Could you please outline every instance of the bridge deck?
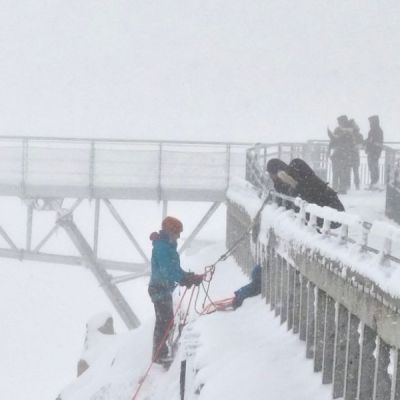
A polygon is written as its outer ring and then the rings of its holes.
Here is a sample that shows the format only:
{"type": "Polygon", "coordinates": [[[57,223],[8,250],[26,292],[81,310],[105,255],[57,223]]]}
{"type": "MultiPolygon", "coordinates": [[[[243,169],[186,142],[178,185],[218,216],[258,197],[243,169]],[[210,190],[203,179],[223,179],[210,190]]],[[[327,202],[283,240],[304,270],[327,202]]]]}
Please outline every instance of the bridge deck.
{"type": "Polygon", "coordinates": [[[0,137],[0,195],[26,197],[65,197],[154,200],[217,201],[224,200],[229,180],[232,175],[245,176],[245,152],[250,144],[183,142],[123,141],[54,139],[38,138],[16,138],[0,137]]]}

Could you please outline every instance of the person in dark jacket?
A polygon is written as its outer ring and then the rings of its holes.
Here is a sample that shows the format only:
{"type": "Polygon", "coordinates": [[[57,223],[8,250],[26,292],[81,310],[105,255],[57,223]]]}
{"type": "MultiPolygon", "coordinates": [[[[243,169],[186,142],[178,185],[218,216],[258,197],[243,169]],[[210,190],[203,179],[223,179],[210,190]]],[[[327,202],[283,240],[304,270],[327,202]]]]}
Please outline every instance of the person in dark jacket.
{"type": "Polygon", "coordinates": [[[360,188],[360,176],[359,172],[360,164],[360,150],[364,148],[364,141],[363,136],[360,132],[360,129],[353,118],[349,120],[349,125],[351,129],[351,136],[352,142],[351,153],[351,170],[353,171],[354,181],[355,186],[358,191],[360,188]]]}
{"type": "Polygon", "coordinates": [[[251,274],[251,282],[234,292],[235,296],[232,302],[232,306],[235,310],[243,305],[243,301],[247,298],[256,296],[261,293],[261,280],[262,272],[261,265],[257,264],[254,268],[251,274]]]}
{"type": "MultiPolygon", "coordinates": [[[[298,158],[291,161],[288,168],[287,173],[296,183],[293,191],[294,197],[299,197],[309,203],[312,203],[322,207],[329,207],[339,211],[346,211],[336,192],[332,189],[316,175],[312,169],[304,160],[298,158]]],[[[323,224],[323,220],[321,218],[317,218],[317,223],[320,228],[323,224]]],[[[331,229],[335,229],[341,224],[332,222],[331,225],[331,229]]]]}
{"type": "MultiPolygon", "coordinates": [[[[274,190],[278,193],[288,196],[292,196],[292,188],[290,185],[279,178],[279,174],[283,171],[287,171],[288,167],[286,163],[279,159],[274,158],[269,160],[267,164],[266,169],[274,185],[274,190]]],[[[282,206],[283,202],[281,198],[277,198],[276,201],[278,206],[282,206]]],[[[286,206],[288,209],[292,207],[292,203],[287,203],[286,206]]]]}
{"type": "Polygon", "coordinates": [[[381,155],[383,148],[383,132],[380,126],[380,121],[377,115],[369,117],[370,129],[368,136],[365,142],[366,148],[366,152],[368,156],[368,163],[370,174],[371,181],[370,184],[370,189],[374,190],[379,189],[378,183],[379,181],[379,159],[381,155]]]}
{"type": "Polygon", "coordinates": [[[343,115],[337,118],[338,122],[338,126],[333,133],[328,129],[328,135],[330,139],[329,148],[329,154],[332,149],[334,151],[330,157],[332,162],[333,183],[333,188],[342,194],[346,194],[348,189],[350,188],[351,173],[353,141],[351,136],[352,130],[347,115],[343,115]]]}
{"type": "Polygon", "coordinates": [[[157,363],[163,363],[168,356],[168,348],[165,343],[161,344],[167,330],[168,326],[174,315],[172,293],[177,285],[185,286],[189,288],[193,285],[199,285],[203,279],[203,275],[196,275],[193,273],[184,271],[180,265],[180,257],[177,251],[177,242],[183,229],[183,223],[176,218],[168,216],[162,221],[162,229],[159,233],[154,232],[149,236],[153,243],[153,247],[151,261],[151,276],[148,291],[154,306],[156,319],[153,340],[153,361],[157,363]],[[160,352],[156,353],[161,345],[160,352]]]}

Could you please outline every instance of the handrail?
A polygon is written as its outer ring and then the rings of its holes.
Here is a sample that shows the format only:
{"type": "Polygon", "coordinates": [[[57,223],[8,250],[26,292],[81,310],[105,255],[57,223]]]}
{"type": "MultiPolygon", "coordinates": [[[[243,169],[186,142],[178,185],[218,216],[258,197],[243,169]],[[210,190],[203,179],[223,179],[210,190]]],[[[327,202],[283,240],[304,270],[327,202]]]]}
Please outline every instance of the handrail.
{"type": "Polygon", "coordinates": [[[113,139],[91,138],[81,138],[59,137],[30,136],[0,136],[0,141],[32,141],[55,142],[62,142],[89,143],[94,142],[101,143],[132,144],[160,144],[158,143],[177,145],[213,145],[246,146],[250,146],[255,143],[250,142],[226,142],[220,141],[216,142],[208,141],[189,141],[167,140],[159,140],[129,139],[113,139]]]}
{"type": "MultiPolygon", "coordinates": [[[[270,192],[271,200],[276,203],[276,198],[282,199],[283,208],[287,205],[287,201],[292,204],[292,208],[297,207],[299,208],[299,212],[295,214],[295,217],[300,218],[304,224],[327,237],[333,237],[340,238],[342,244],[348,243],[360,245],[360,251],[367,251],[376,254],[382,253],[383,260],[384,259],[390,260],[400,264],[400,259],[385,251],[386,248],[391,249],[391,245],[386,242],[384,243],[384,247],[381,251],[372,247],[367,245],[369,233],[373,227],[373,223],[359,219],[357,223],[364,231],[360,241],[353,239],[348,236],[348,231],[349,225],[343,222],[343,218],[339,221],[332,218],[332,220],[327,219],[322,207],[311,205],[314,206],[309,208],[310,204],[300,198],[296,198],[285,195],[272,190],[270,192]],[[342,224],[342,232],[347,232],[345,235],[331,232],[330,227],[331,222],[338,222],[342,224]],[[318,228],[314,222],[315,218],[316,217],[324,219],[324,223],[323,228],[318,228]],[[306,213],[309,213],[309,218],[306,220],[306,213]]],[[[346,215],[346,213],[338,212],[336,213],[346,215]]],[[[391,242],[391,238],[384,238],[388,240],[391,242]]],[[[399,229],[399,236],[400,234],[400,227],[399,229]]]]}

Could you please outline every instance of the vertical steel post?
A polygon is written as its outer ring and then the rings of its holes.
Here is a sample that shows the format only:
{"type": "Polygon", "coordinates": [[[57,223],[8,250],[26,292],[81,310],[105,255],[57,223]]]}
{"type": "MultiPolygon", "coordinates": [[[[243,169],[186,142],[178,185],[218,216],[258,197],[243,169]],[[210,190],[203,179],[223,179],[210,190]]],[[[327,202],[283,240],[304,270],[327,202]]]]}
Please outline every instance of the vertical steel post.
{"type": "Polygon", "coordinates": [[[100,199],[96,199],[95,202],[95,217],[94,232],[93,251],[93,253],[96,260],[98,256],[98,245],[99,231],[100,211],[100,199]]]}
{"type": "Polygon", "coordinates": [[[31,251],[32,237],[33,217],[33,207],[32,203],[30,203],[27,208],[27,214],[28,212],[27,219],[27,234],[26,247],[27,251],[31,251]]]}

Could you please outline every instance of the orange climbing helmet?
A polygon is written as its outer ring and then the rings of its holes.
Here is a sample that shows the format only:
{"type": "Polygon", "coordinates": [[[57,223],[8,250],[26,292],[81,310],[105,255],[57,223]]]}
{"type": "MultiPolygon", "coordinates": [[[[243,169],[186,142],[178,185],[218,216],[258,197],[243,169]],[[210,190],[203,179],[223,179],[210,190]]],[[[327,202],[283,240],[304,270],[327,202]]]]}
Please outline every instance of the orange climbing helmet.
{"type": "Polygon", "coordinates": [[[176,218],[169,216],[167,216],[162,222],[162,228],[163,230],[167,230],[174,233],[181,233],[183,230],[183,225],[181,221],[176,218]]]}

